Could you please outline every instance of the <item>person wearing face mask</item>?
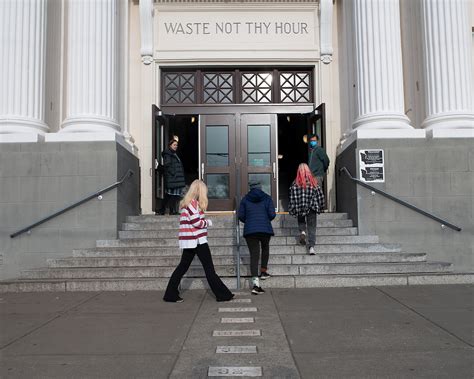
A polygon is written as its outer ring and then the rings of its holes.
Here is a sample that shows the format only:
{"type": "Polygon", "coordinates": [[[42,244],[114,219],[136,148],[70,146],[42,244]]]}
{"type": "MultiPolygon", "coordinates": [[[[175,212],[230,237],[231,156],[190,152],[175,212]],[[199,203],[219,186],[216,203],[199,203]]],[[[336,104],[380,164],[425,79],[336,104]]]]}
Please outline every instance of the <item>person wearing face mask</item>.
{"type": "Polygon", "coordinates": [[[308,161],[308,165],[312,173],[315,177],[319,185],[322,186],[323,180],[329,166],[330,160],[323,148],[319,147],[319,138],[316,134],[312,134],[308,137],[310,149],[308,161]]]}

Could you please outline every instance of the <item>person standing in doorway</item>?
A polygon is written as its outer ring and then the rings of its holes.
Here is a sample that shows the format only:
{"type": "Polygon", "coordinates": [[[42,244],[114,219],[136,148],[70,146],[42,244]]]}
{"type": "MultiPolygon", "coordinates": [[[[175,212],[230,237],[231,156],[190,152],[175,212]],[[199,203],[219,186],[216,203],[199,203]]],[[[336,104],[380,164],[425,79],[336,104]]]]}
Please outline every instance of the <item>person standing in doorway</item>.
{"type": "Polygon", "coordinates": [[[204,269],[207,280],[210,287],[215,296],[217,301],[228,301],[232,299],[234,295],[221,280],[215,271],[212,258],[207,239],[207,228],[212,226],[212,221],[205,218],[204,212],[208,207],[207,186],[200,180],[194,180],[189,189],[180,203],[181,212],[180,216],[179,239],[179,246],[182,250],[181,260],[171,276],[164,295],[163,300],[167,302],[182,302],[183,300],[179,295],[178,287],[182,278],[188,270],[195,255],[197,255],[204,269]]]}
{"type": "Polygon", "coordinates": [[[184,169],[181,160],[177,154],[178,142],[175,138],[169,141],[168,148],[162,152],[164,171],[164,180],[165,192],[162,206],[158,213],[158,214],[165,215],[166,208],[169,204],[169,214],[174,215],[178,214],[177,204],[182,196],[185,185],[184,169]]]}
{"type": "Polygon", "coordinates": [[[269,247],[270,239],[274,234],[271,222],[276,216],[274,203],[271,197],[262,191],[260,182],[253,181],[249,183],[250,191],[245,195],[240,204],[238,215],[239,220],[245,223],[243,235],[246,240],[250,254],[250,268],[252,279],[252,288],[251,293],[257,295],[265,292],[261,287],[260,280],[264,280],[272,276],[267,272],[269,257],[269,247]],[[258,275],[258,265],[260,257],[261,250],[261,258],[260,279],[258,275]]]}
{"type": "Polygon", "coordinates": [[[326,153],[324,149],[320,146],[319,139],[318,135],[314,134],[310,134],[308,138],[310,149],[308,161],[308,165],[312,173],[315,177],[319,185],[322,186],[324,178],[328,169],[330,162],[329,158],[326,153]]]}
{"type": "Polygon", "coordinates": [[[296,178],[289,190],[289,214],[297,217],[298,223],[298,227],[300,234],[300,244],[306,245],[306,235],[308,235],[308,254],[315,255],[316,234],[317,216],[321,212],[324,207],[324,195],[316,179],[312,174],[308,165],[303,163],[299,165],[296,178]]]}

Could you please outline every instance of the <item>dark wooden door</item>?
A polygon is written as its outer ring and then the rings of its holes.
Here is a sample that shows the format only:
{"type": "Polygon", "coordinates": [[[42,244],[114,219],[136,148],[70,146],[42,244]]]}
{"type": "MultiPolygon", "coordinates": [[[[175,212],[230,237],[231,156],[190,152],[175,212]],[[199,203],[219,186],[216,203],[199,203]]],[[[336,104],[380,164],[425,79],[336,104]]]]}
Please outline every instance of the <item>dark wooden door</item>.
{"type": "Polygon", "coordinates": [[[169,137],[169,119],[156,105],[152,105],[152,118],[153,122],[152,129],[152,159],[153,159],[151,167],[152,185],[152,208],[154,212],[158,212],[159,208],[161,207],[164,196],[164,171],[159,167],[162,167],[163,161],[161,154],[165,147],[169,137]]]}
{"type": "Polygon", "coordinates": [[[278,202],[277,184],[278,178],[277,141],[277,114],[241,114],[240,119],[240,131],[239,135],[240,139],[240,179],[241,185],[239,189],[242,196],[248,192],[249,188],[248,183],[252,181],[257,181],[261,183],[263,191],[270,195],[273,199],[275,206],[277,206],[278,202]]]}
{"type": "Polygon", "coordinates": [[[208,210],[216,210],[221,211],[234,210],[236,201],[236,187],[238,182],[236,172],[236,118],[235,114],[220,114],[216,115],[199,115],[200,164],[200,170],[199,177],[208,185],[208,193],[209,203],[208,210]]]}

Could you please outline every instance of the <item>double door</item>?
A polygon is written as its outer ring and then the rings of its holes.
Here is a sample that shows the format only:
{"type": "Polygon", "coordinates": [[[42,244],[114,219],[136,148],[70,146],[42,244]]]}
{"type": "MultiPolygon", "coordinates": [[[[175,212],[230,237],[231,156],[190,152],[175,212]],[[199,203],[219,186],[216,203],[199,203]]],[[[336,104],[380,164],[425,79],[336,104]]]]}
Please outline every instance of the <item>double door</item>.
{"type": "Polygon", "coordinates": [[[248,192],[250,182],[255,181],[260,182],[263,191],[269,194],[274,199],[274,205],[278,204],[277,181],[278,172],[276,131],[277,123],[277,115],[273,114],[231,113],[233,114],[204,114],[199,116],[199,177],[208,185],[209,210],[221,211],[234,210],[240,201],[240,198],[248,192]]]}
{"type": "Polygon", "coordinates": [[[306,134],[315,133],[320,136],[321,145],[325,148],[325,130],[324,103],[315,109],[306,107],[300,112],[290,112],[286,109],[278,109],[271,113],[235,112],[236,108],[218,113],[210,112],[211,108],[169,109],[165,113],[153,105],[153,166],[150,170],[153,182],[153,208],[156,212],[160,206],[164,193],[163,171],[159,169],[162,162],[161,153],[170,139],[176,134],[180,139],[179,155],[185,165],[187,184],[196,178],[201,178],[209,187],[209,210],[218,211],[230,211],[236,209],[241,199],[248,191],[249,181],[260,181],[263,190],[271,196],[276,207],[285,210],[286,190],[295,174],[298,163],[307,161],[308,154],[301,155],[301,143],[278,153],[278,148],[296,141],[306,140],[306,134]],[[282,174],[279,178],[278,155],[286,162],[281,164],[282,174]],[[287,159],[290,158],[290,168],[287,159]]]}

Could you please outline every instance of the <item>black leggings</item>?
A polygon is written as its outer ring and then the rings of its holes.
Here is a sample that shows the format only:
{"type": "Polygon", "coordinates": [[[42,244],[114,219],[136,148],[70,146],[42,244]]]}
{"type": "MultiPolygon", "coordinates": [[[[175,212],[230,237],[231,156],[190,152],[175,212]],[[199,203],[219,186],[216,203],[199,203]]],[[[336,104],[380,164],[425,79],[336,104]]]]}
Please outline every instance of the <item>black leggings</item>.
{"type": "Polygon", "coordinates": [[[218,301],[227,301],[233,298],[233,294],[232,293],[221,280],[215,271],[209,247],[207,243],[205,243],[191,249],[184,249],[182,255],[181,260],[171,276],[166,290],[164,296],[164,300],[169,301],[176,301],[179,296],[179,292],[178,287],[183,276],[184,276],[192,262],[195,255],[197,254],[205,271],[205,274],[209,285],[217,300],[218,301]]]}
{"type": "Polygon", "coordinates": [[[260,246],[261,248],[261,267],[265,269],[267,268],[269,259],[269,246],[271,235],[249,235],[245,237],[249,249],[250,255],[250,262],[251,276],[254,277],[258,276],[258,264],[260,256],[260,246]]]}

